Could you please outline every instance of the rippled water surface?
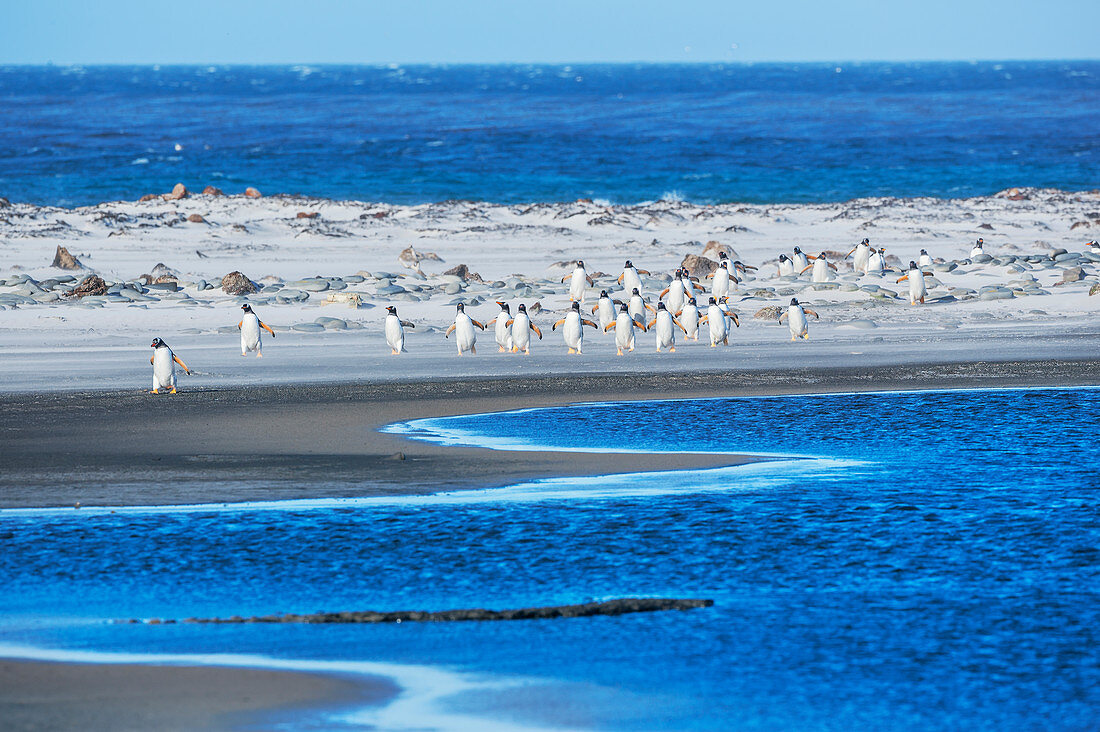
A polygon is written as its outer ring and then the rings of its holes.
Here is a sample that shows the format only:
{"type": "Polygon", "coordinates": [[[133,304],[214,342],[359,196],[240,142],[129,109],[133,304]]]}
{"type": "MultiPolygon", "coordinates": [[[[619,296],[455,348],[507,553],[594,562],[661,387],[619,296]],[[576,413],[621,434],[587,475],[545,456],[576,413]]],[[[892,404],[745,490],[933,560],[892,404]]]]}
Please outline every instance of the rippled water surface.
{"type": "Polygon", "coordinates": [[[1100,716],[1100,534],[1096,429],[1100,389],[1056,389],[780,397],[594,405],[420,421],[397,427],[422,439],[473,444],[753,452],[784,456],[770,463],[711,471],[552,481],[458,497],[364,501],[315,509],[0,513],[0,642],[59,648],[173,653],[240,652],[304,659],[353,659],[443,666],[454,670],[547,681],[544,687],[467,695],[451,705],[520,722],[599,728],[790,729],[1094,728],[1100,716]],[[717,605],[698,611],[562,621],[368,626],[159,626],[106,624],[105,619],[364,609],[432,609],[556,604],[630,595],[710,597],[717,605]]]}
{"type": "Polygon", "coordinates": [[[200,191],[208,183],[238,194],[251,184],[265,192],[409,203],[461,198],[499,202],[563,201],[591,197],[629,204],[666,197],[698,201],[835,201],[870,195],[961,197],[988,194],[1015,185],[1081,190],[1100,187],[1100,61],[1069,62],[833,64],[323,67],[0,67],[0,195],[12,200],[71,206],[168,191],[178,181],[200,191]]]}

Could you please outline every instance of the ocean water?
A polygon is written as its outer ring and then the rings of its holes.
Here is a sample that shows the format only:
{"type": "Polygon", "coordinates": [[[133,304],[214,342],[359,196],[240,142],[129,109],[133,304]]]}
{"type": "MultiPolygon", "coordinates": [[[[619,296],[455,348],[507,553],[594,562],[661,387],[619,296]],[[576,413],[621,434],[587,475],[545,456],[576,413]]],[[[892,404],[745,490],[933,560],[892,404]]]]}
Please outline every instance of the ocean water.
{"type": "Polygon", "coordinates": [[[148,654],[164,660],[244,653],[240,663],[391,673],[418,690],[390,709],[331,719],[325,725],[371,723],[390,729],[435,727],[726,730],[1095,729],[1100,718],[1100,453],[1094,436],[1100,389],[951,391],[597,404],[419,421],[391,427],[419,439],[496,447],[723,451],[768,454],[769,462],[714,470],[551,480],[499,489],[421,497],[177,509],[0,511],[0,654],[16,646],[42,654],[148,654]],[[576,602],[621,596],[709,597],[717,604],[706,610],[573,620],[347,626],[113,624],[107,620],[357,609],[501,608],[576,602]]]}
{"type": "Polygon", "coordinates": [[[833,64],[309,67],[0,67],[0,195],[15,201],[74,206],[168,191],[178,181],[200,191],[208,183],[238,194],[251,184],[267,194],[294,193],[344,199],[415,203],[461,198],[497,202],[563,201],[586,197],[627,204],[669,198],[700,202],[820,202],[874,195],[960,197],[989,194],[1012,186],[1042,186],[1074,190],[1100,188],[1100,61],[1058,62],[833,64]]]}

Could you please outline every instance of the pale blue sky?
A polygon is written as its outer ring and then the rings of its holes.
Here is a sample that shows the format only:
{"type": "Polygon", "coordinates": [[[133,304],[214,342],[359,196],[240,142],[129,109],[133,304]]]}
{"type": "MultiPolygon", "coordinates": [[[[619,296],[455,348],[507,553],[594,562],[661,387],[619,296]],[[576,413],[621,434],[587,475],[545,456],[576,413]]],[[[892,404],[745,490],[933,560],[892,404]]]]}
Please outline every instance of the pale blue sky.
{"type": "Polygon", "coordinates": [[[1099,59],[1100,0],[909,0],[905,3],[868,0],[760,0],[750,3],[715,0],[613,1],[553,0],[549,2],[400,0],[384,2],[184,0],[178,3],[161,0],[0,0],[0,63],[258,63],[347,63],[622,62],[932,60],[1099,59]]]}

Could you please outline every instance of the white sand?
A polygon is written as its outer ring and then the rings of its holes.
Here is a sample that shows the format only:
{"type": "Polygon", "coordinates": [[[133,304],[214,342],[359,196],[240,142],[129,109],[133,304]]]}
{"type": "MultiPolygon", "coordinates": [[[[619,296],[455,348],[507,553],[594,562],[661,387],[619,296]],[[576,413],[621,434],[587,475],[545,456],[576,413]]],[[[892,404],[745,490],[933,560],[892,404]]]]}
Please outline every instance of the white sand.
{"type": "MultiPolygon", "coordinates": [[[[1002,195],[964,200],[870,199],[822,205],[699,205],[671,202],[615,207],[591,202],[507,206],[464,202],[403,206],[284,197],[262,198],[192,196],[179,201],[117,202],[70,210],[18,204],[0,208],[0,283],[0,351],[0,390],[148,388],[150,339],[162,336],[197,373],[180,379],[180,386],[415,378],[437,375],[494,375],[737,367],[748,368],[1055,358],[1100,357],[1099,297],[1087,294],[1098,278],[1100,254],[1084,261],[1084,280],[1056,286],[1069,264],[1048,261],[1057,248],[1084,253],[1087,240],[1100,236],[1100,194],[1023,190],[1021,196],[1002,195]],[[552,326],[569,302],[561,278],[573,268],[554,264],[584,258],[590,272],[606,272],[589,297],[612,285],[625,260],[664,276],[712,240],[731,246],[743,262],[761,268],[732,298],[743,320],[726,349],[689,342],[672,355],[653,355],[653,335],[638,333],[639,350],[621,359],[614,355],[613,335],[587,330],[584,357],[569,357],[552,326]],[[325,303],[328,292],[313,293],[304,303],[280,303],[267,293],[249,298],[262,319],[277,328],[333,316],[355,328],[321,333],[280,332],[277,339],[265,338],[264,359],[241,358],[237,334],[218,331],[239,321],[239,298],[195,287],[201,279],[216,284],[233,269],[262,284],[318,276],[367,275],[341,292],[359,292],[371,308],[325,303]],[[514,305],[540,301],[545,311],[532,318],[546,333],[529,358],[497,354],[491,331],[479,336],[479,356],[458,358],[441,331],[452,321],[455,299],[485,301],[468,311],[483,322],[494,318],[502,294],[514,305]],[[6,294],[49,300],[71,285],[36,294],[11,280],[14,274],[36,279],[96,273],[109,282],[131,281],[161,262],[180,273],[181,294],[141,303],[38,302],[12,305],[6,294]],[[846,252],[863,237],[886,249],[898,271],[856,278],[841,262],[839,285],[881,285],[900,297],[877,298],[864,291],[816,290],[806,276],[796,281],[777,278],[774,261],[794,246],[815,254],[823,250],[846,252]],[[909,307],[901,268],[923,248],[939,260],[958,261],[961,274],[937,272],[930,299],[996,284],[1015,290],[1015,298],[989,301],[963,295],[953,301],[909,307]],[[395,274],[397,286],[445,286],[438,274],[460,262],[503,287],[471,283],[457,296],[435,289],[411,293],[419,302],[377,294],[379,272],[395,274]],[[785,305],[795,295],[822,315],[811,323],[811,341],[791,344],[786,326],[751,316],[765,305],[785,305]],[[403,357],[389,357],[380,329],[385,305],[392,304],[418,326],[403,357]],[[992,257],[1045,255],[1042,263],[976,264],[967,260],[973,241],[981,235],[992,257]],[[445,260],[423,262],[426,279],[417,279],[397,261],[398,254],[410,244],[445,260]],[[47,267],[59,243],[79,258],[87,269],[70,273],[47,267]],[[513,274],[539,291],[517,298],[513,274]],[[206,217],[206,225],[181,220],[193,212],[206,217]],[[318,219],[296,219],[299,211],[317,211],[318,219]]],[[[665,285],[657,277],[644,282],[651,300],[665,285]]]]}

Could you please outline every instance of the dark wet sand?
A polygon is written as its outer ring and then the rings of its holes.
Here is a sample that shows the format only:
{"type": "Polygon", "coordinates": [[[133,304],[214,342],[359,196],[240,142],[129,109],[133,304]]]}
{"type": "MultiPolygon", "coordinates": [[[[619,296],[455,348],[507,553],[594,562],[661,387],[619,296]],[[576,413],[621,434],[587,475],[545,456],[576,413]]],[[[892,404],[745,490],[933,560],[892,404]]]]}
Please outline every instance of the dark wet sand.
{"type": "Polygon", "coordinates": [[[385,679],[351,678],[246,668],[56,663],[0,660],[0,728],[7,730],[61,730],[106,731],[271,729],[288,722],[317,721],[316,729],[323,729],[323,713],[383,703],[396,696],[398,689],[385,679]]]}
{"type": "Polygon", "coordinates": [[[859,368],[843,367],[635,375],[601,374],[531,378],[498,378],[195,390],[156,397],[140,391],[0,395],[0,507],[174,504],[423,493],[441,490],[505,485],[545,477],[710,467],[748,462],[751,456],[600,454],[506,451],[435,446],[377,432],[379,426],[408,419],[604,400],[704,397],[836,391],[1100,384],[1100,361],[1045,361],[859,368]]]}

